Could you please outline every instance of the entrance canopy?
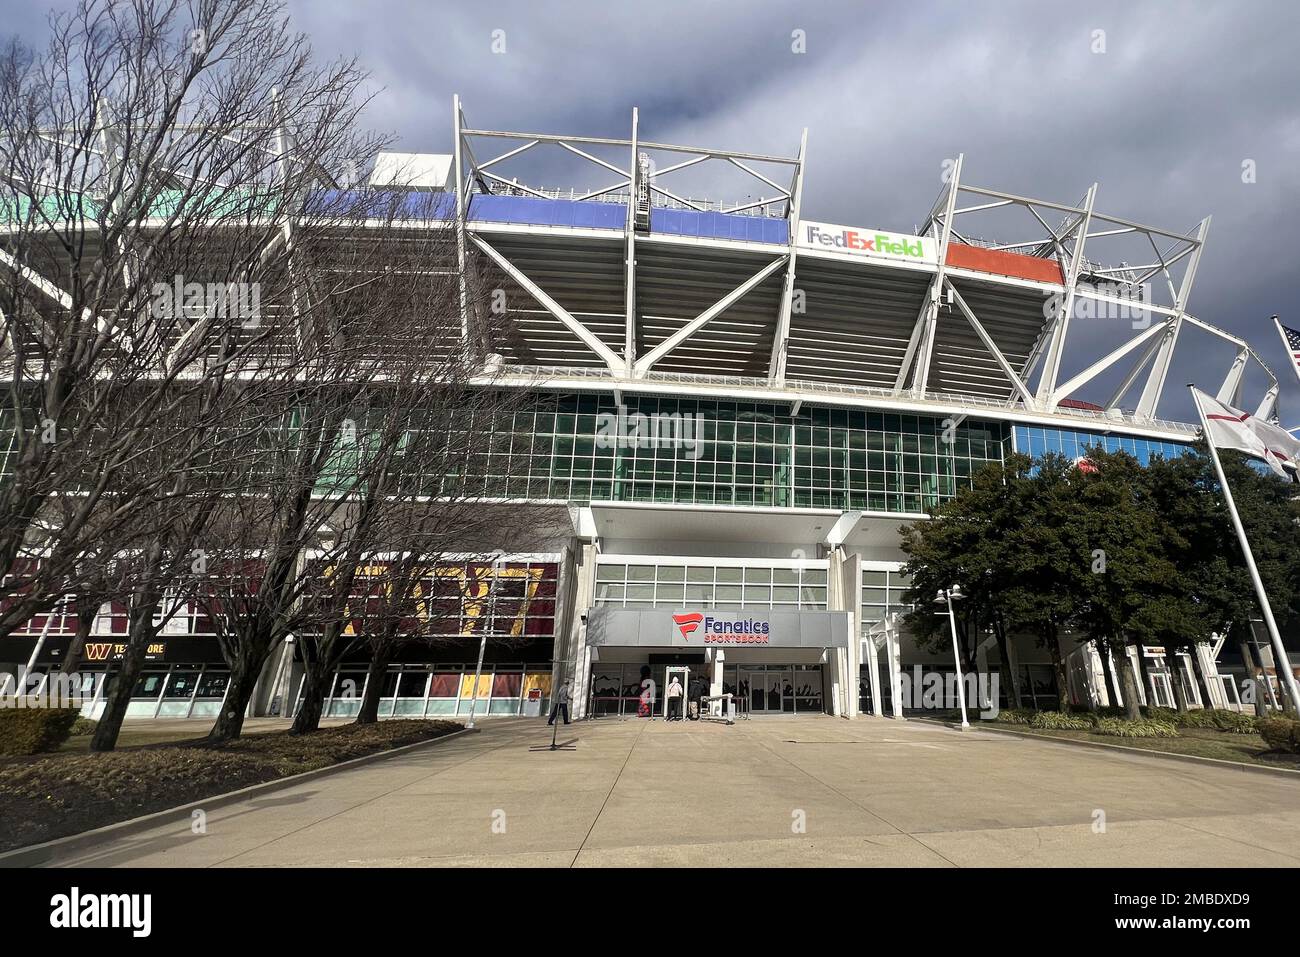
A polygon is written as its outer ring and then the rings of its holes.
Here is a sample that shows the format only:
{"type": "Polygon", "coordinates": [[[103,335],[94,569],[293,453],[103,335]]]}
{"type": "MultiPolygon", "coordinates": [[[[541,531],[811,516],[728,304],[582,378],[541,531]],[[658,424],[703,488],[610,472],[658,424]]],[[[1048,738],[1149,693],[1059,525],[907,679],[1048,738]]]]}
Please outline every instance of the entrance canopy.
{"type": "Polygon", "coordinates": [[[597,607],[588,614],[587,644],[598,646],[753,649],[760,648],[819,649],[848,646],[850,623],[848,612],[782,611],[759,609],[630,609],[597,607]]]}

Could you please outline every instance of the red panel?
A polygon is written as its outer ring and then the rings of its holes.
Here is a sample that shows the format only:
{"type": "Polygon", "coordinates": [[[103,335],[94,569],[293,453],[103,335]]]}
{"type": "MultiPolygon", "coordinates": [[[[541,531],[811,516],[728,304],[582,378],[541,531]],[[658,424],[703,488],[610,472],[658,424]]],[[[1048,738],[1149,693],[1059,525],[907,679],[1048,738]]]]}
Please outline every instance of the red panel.
{"type": "Polygon", "coordinates": [[[950,243],[947,250],[946,265],[955,267],[1048,283],[1063,284],[1063,274],[1057,261],[1015,253],[956,243],[950,243]]]}

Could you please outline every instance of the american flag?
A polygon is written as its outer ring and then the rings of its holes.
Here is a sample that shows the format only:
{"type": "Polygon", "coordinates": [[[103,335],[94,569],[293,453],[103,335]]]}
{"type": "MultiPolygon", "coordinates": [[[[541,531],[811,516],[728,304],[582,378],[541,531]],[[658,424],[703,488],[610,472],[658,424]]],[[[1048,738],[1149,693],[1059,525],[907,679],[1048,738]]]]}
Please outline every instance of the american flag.
{"type": "Polygon", "coordinates": [[[1276,315],[1272,317],[1287,347],[1293,369],[1300,378],[1300,331],[1291,328],[1282,324],[1276,315]]]}

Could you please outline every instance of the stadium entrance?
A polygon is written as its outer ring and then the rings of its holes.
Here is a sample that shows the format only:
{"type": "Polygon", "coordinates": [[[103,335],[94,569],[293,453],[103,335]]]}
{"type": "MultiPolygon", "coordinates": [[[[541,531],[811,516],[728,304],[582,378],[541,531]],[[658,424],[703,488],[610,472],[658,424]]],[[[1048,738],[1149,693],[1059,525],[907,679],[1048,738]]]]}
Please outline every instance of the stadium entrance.
{"type": "Polygon", "coordinates": [[[788,715],[833,713],[834,690],[846,678],[840,675],[849,636],[849,614],[841,612],[772,611],[712,609],[639,610],[597,607],[588,614],[583,657],[591,663],[579,672],[587,716],[658,716],[663,710],[663,697],[672,673],[688,675],[683,687],[691,699],[731,694],[738,715],[788,715]]]}

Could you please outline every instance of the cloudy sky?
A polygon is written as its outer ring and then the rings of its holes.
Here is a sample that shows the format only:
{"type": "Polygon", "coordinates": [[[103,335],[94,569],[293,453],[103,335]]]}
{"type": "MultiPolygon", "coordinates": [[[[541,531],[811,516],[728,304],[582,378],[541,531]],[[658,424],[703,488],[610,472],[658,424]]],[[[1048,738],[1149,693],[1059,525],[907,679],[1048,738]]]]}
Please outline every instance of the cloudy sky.
{"type": "MultiPolygon", "coordinates": [[[[1300,425],[1300,387],[1268,318],[1274,312],[1300,328],[1296,251],[1300,246],[1300,3],[1133,2],[1070,4],[999,2],[926,3],[742,0],[401,2],[397,0],[288,0],[293,18],[323,57],[356,56],[372,73],[376,96],[368,121],[412,151],[450,152],[450,97],[459,92],[470,124],[486,128],[626,137],[633,105],[640,108],[642,138],[756,152],[795,153],[803,127],[809,129],[804,215],[812,219],[909,231],[924,218],[939,190],[944,160],[965,153],[964,181],[1062,202],[1076,202],[1095,180],[1099,210],[1154,225],[1189,230],[1206,214],[1214,217],[1189,308],[1197,316],[1248,338],[1283,382],[1283,423],[1300,425]],[[1253,161],[1255,182],[1243,182],[1243,163],[1253,161]]],[[[1201,333],[1186,333],[1160,412],[1169,418],[1190,416],[1182,382],[1217,387],[1232,353],[1201,333]]],[[[12,15],[7,28],[39,39],[43,15],[24,0],[0,0],[12,15]]],[[[532,181],[566,186],[586,170],[555,158],[532,181]]],[[[719,199],[744,197],[750,184],[735,180],[719,199]]]]}

